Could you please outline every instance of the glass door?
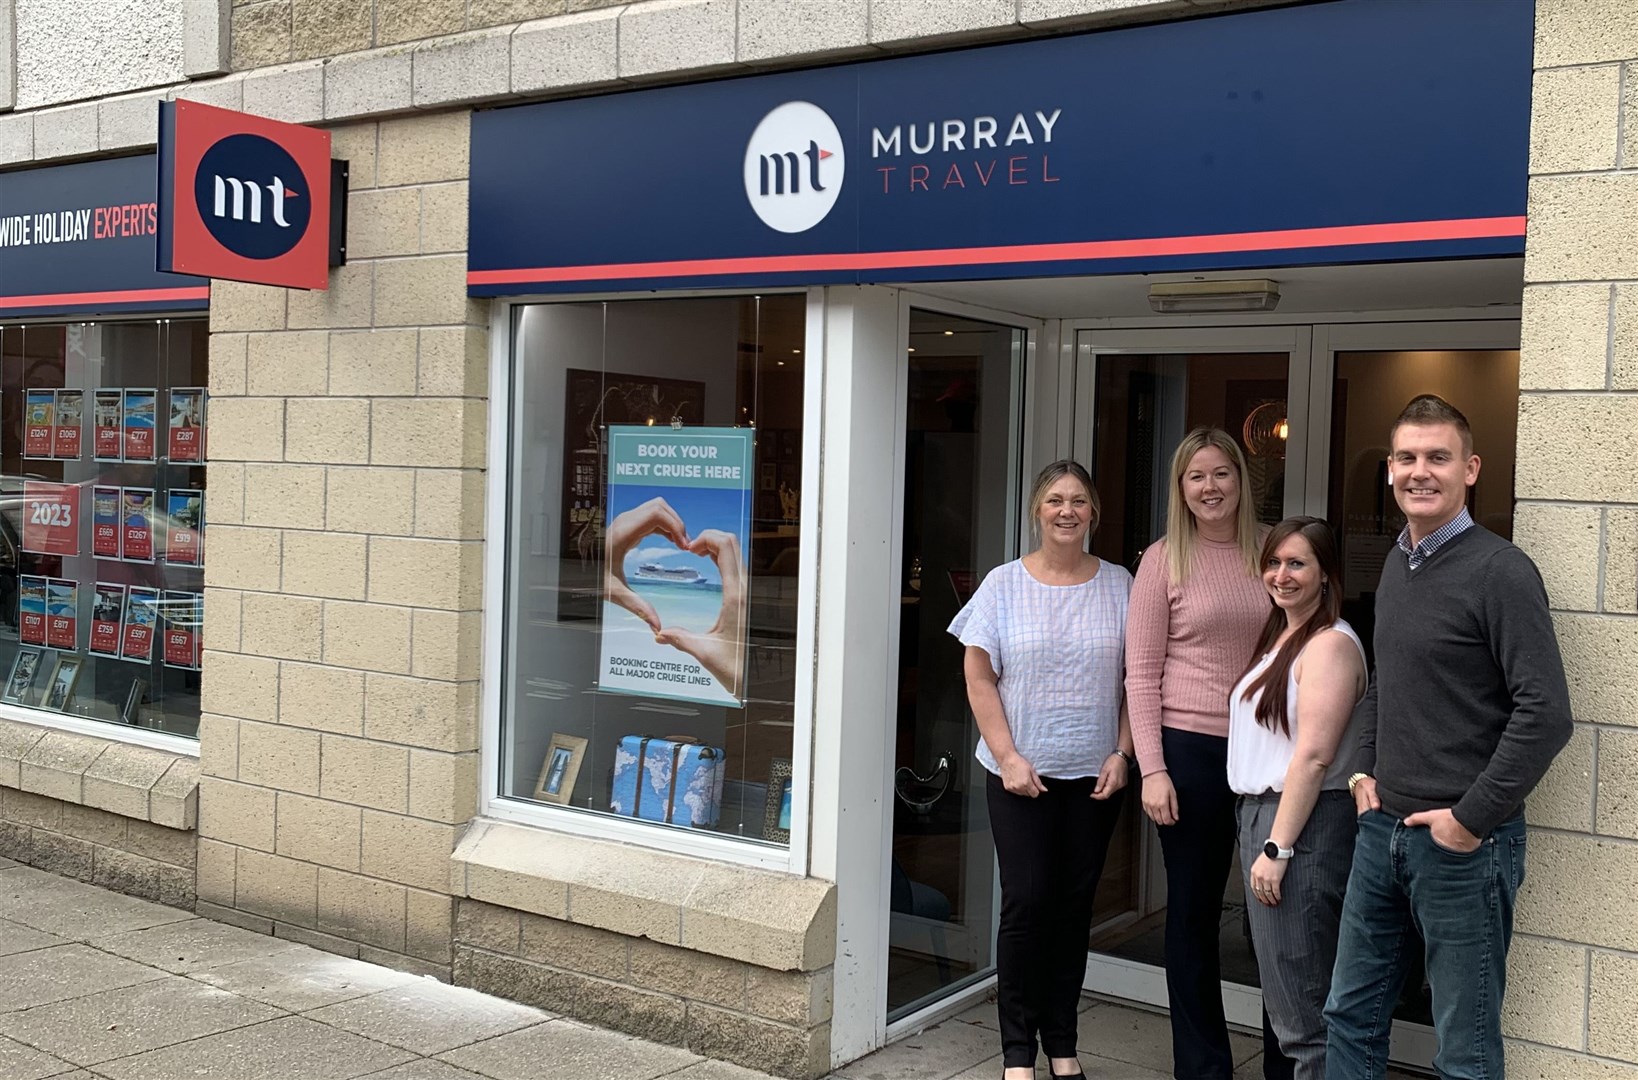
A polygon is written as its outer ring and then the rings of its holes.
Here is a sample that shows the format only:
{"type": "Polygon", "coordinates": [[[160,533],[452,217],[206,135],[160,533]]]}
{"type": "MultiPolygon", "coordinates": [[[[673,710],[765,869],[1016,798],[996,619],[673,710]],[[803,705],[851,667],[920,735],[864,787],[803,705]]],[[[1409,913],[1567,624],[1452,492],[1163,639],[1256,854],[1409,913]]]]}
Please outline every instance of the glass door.
{"type": "Polygon", "coordinates": [[[983,979],[992,971],[998,890],[981,767],[973,757],[978,735],[967,701],[962,670],[963,647],[945,629],[989,569],[1015,556],[1022,465],[1022,385],[1030,331],[1024,327],[910,307],[902,382],[906,421],[902,465],[900,550],[897,604],[899,628],[888,899],[887,1018],[891,1024],[983,979]]]}
{"type": "MultiPolygon", "coordinates": [[[[1214,330],[1082,331],[1077,334],[1074,361],[1074,453],[1091,468],[1103,503],[1103,521],[1093,540],[1093,552],[1135,571],[1144,550],[1165,532],[1171,453],[1186,431],[1205,424],[1231,433],[1247,456],[1251,497],[1260,520],[1271,524],[1303,508],[1310,430],[1307,416],[1310,332],[1305,326],[1214,330]]],[[[1157,833],[1134,798],[1127,800],[1096,900],[1087,988],[1160,1005],[1167,1003],[1162,968],[1166,886],[1157,833]]],[[[1257,988],[1258,978],[1245,927],[1245,899],[1237,873],[1232,876],[1222,904],[1221,963],[1230,1022],[1260,1028],[1260,997],[1234,987],[1257,988]]]]}

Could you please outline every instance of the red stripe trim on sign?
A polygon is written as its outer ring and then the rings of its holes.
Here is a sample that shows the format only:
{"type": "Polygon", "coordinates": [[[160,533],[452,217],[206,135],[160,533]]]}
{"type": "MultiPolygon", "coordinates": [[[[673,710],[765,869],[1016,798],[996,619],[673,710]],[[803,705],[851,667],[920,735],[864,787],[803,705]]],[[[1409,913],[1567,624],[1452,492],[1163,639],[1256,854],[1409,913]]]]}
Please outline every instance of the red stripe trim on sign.
{"type": "Polygon", "coordinates": [[[44,307],[114,303],[151,303],[208,300],[209,286],[180,288],[43,294],[0,297],[0,310],[28,307],[44,307]]]}
{"type": "Polygon", "coordinates": [[[469,271],[468,285],[485,285],[812,271],[839,271],[1176,256],[1521,236],[1525,235],[1525,216],[1391,223],[1193,236],[903,251],[747,257],[469,271]]]}

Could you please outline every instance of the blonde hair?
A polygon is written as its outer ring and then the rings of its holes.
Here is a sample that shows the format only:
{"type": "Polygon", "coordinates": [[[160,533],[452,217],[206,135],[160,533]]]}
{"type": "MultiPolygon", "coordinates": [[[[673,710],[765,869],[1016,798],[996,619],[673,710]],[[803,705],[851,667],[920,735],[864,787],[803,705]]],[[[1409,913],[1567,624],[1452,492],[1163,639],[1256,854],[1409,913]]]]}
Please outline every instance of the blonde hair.
{"type": "Polygon", "coordinates": [[[1255,577],[1258,572],[1259,546],[1257,536],[1257,518],[1250,491],[1247,465],[1240,447],[1228,433],[1218,428],[1198,427],[1189,432],[1179,444],[1172,458],[1166,534],[1169,579],[1172,586],[1181,586],[1189,576],[1199,538],[1197,523],[1183,496],[1182,487],[1183,477],[1196,454],[1209,447],[1216,448],[1227,457],[1238,477],[1239,498],[1236,519],[1236,541],[1241,550],[1248,573],[1255,577]]]}
{"type": "Polygon", "coordinates": [[[1062,478],[1067,476],[1079,482],[1087,491],[1092,511],[1092,519],[1088,532],[1089,536],[1096,531],[1101,520],[1101,503],[1099,495],[1089,473],[1084,466],[1071,459],[1062,459],[1045,466],[1036,477],[1029,499],[1028,506],[1032,535],[1039,534],[1039,512],[1052,485],[1062,478]]]}

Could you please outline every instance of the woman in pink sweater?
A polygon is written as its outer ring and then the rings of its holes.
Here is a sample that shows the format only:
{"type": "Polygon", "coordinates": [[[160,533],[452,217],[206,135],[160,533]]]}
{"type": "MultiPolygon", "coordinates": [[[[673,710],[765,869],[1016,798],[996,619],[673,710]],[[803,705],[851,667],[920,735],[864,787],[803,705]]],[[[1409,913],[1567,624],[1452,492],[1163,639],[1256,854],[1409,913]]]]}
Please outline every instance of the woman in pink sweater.
{"type": "Polygon", "coordinates": [[[1168,884],[1165,959],[1173,1038],[1174,1074],[1180,1080],[1231,1080],[1233,1064],[1221,999],[1219,945],[1222,899],[1235,854],[1236,800],[1227,783],[1228,698],[1232,686],[1246,668],[1270,607],[1257,572],[1260,531],[1246,485],[1246,464],[1238,444],[1221,429],[1196,428],[1184,438],[1173,457],[1166,537],[1152,544],[1143,555],[1132,590],[1128,625],[1126,690],[1142,783],[1142,806],[1159,830],[1168,884]]]}

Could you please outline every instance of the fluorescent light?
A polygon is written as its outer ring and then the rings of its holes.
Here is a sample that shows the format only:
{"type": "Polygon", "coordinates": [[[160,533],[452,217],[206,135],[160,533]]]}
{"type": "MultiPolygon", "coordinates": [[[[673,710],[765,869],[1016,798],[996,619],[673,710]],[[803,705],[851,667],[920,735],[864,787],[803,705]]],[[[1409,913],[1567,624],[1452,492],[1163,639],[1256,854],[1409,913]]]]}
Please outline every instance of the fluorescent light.
{"type": "Polygon", "coordinates": [[[1150,306],[1157,313],[1272,311],[1277,307],[1280,298],[1279,283],[1268,279],[1204,281],[1161,283],[1151,285],[1148,295],[1150,306]]]}

